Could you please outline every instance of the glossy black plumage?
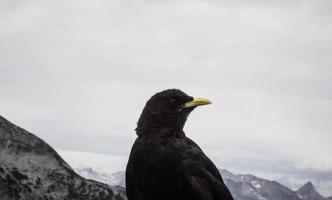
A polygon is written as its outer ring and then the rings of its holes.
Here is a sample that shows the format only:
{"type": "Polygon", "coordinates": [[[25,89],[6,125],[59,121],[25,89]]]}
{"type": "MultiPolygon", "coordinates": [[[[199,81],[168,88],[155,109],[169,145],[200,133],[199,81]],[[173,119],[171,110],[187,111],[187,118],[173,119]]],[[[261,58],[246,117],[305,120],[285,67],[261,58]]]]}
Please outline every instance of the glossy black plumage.
{"type": "Polygon", "coordinates": [[[182,105],[194,99],[179,90],[173,89],[169,89],[156,94],[147,102],[138,122],[136,132],[138,136],[132,148],[128,162],[126,172],[126,187],[128,200],[231,200],[233,199],[229,191],[223,182],[222,178],[218,170],[208,157],[206,156],[197,144],[187,137],[183,131],[183,127],[189,114],[195,107],[186,108],[182,105]]]}

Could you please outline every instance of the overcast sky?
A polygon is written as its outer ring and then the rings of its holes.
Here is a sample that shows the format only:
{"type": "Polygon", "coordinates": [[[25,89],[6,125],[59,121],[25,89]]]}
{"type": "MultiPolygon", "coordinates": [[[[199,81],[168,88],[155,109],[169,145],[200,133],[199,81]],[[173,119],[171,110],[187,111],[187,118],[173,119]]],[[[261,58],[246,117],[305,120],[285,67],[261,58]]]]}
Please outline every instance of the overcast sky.
{"type": "Polygon", "coordinates": [[[210,106],[200,107],[191,114],[185,127],[186,134],[197,142],[219,167],[228,169],[236,173],[253,173],[262,177],[275,179],[294,188],[311,179],[323,195],[332,195],[332,67],[332,1],[314,0],[275,1],[263,0],[237,0],[233,1],[199,0],[144,0],[50,1],[0,0],[0,114],[37,135],[57,149],[67,152],[86,152],[116,158],[114,162],[126,160],[132,144],[136,137],[134,130],[140,113],[148,98],[156,92],[169,88],[178,88],[193,96],[207,97],[214,103],[210,106]]]}

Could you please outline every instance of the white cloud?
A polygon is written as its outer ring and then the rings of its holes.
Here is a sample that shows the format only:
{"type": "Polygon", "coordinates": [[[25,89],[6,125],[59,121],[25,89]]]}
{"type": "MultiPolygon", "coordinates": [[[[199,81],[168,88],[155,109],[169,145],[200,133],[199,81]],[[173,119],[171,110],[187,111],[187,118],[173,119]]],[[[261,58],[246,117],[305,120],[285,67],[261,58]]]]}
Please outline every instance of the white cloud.
{"type": "Polygon", "coordinates": [[[296,168],[301,169],[311,169],[323,171],[331,171],[332,173],[332,157],[330,156],[326,156],[316,155],[318,156],[307,158],[305,158],[299,161],[295,166],[296,168]]]}

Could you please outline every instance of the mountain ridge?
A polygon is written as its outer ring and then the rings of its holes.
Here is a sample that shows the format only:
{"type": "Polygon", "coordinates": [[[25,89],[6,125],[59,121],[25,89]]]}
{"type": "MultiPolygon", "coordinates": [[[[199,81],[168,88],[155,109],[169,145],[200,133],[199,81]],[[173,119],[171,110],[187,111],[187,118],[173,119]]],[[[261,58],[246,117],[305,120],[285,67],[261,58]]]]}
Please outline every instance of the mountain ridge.
{"type": "MultiPolygon", "coordinates": [[[[274,180],[269,180],[257,177],[257,176],[249,174],[235,174],[225,169],[220,169],[220,172],[226,184],[230,190],[236,200],[332,200],[321,196],[315,189],[312,183],[310,182],[312,188],[316,191],[318,195],[314,196],[314,195],[305,198],[303,192],[302,195],[298,193],[298,190],[292,190],[285,186],[274,180]]],[[[83,176],[85,176],[91,179],[95,179],[113,186],[119,185],[125,188],[125,171],[120,171],[115,173],[111,173],[99,172],[91,167],[85,167],[81,168],[75,168],[74,170],[83,176]]],[[[307,184],[309,183],[305,183],[301,188],[307,184]]]]}

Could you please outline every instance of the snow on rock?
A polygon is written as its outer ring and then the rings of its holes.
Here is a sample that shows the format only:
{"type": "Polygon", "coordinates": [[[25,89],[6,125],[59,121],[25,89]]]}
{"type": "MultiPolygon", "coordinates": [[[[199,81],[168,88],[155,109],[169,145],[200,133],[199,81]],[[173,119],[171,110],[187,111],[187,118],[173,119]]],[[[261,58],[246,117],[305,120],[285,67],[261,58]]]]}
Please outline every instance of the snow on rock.
{"type": "Polygon", "coordinates": [[[261,188],[261,185],[255,180],[250,182],[252,183],[251,184],[256,188],[261,188]]]}

